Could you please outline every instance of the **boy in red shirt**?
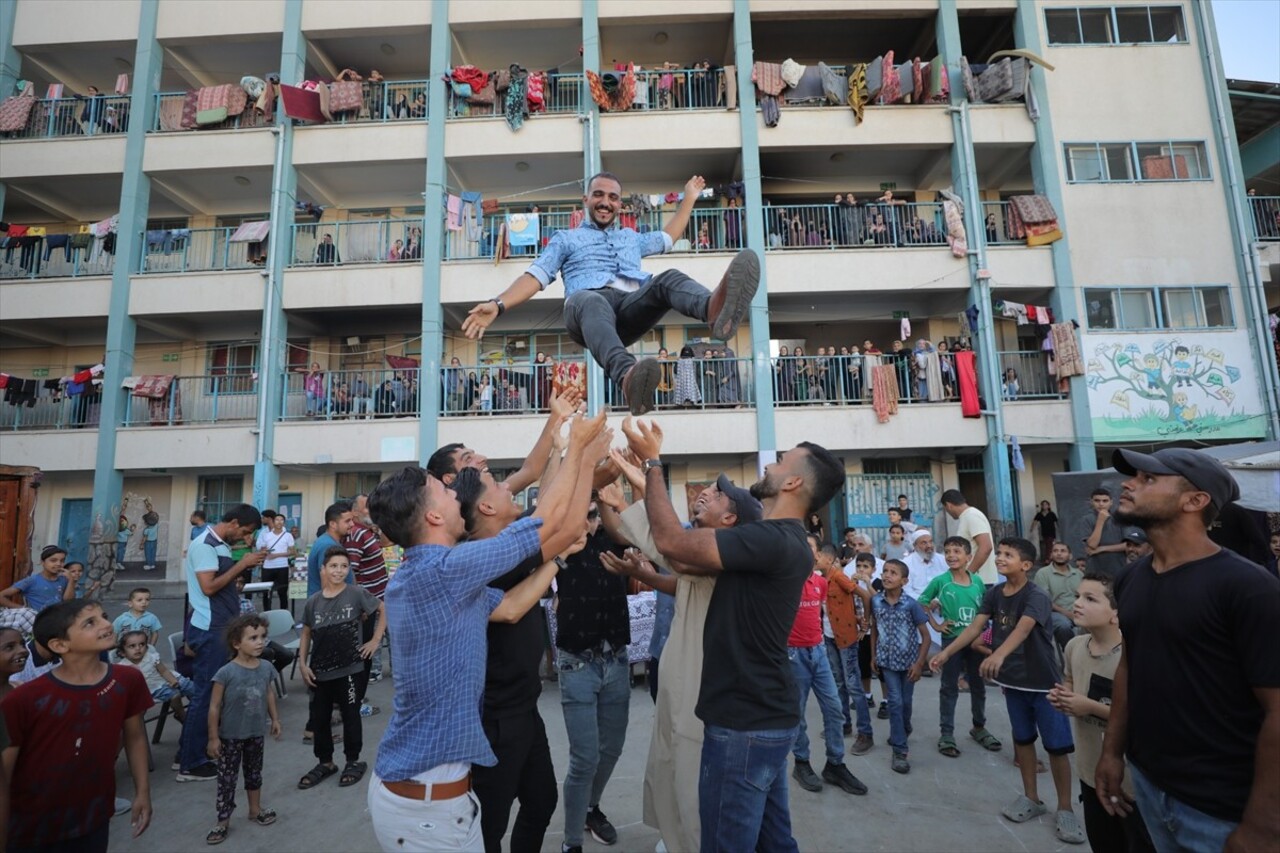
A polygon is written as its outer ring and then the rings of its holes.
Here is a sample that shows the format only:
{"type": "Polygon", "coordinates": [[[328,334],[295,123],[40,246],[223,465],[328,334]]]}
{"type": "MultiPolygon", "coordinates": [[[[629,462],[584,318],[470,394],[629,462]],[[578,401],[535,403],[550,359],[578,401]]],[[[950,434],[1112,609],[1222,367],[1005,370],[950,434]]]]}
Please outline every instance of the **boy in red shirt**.
{"type": "MultiPolygon", "coordinates": [[[[828,582],[821,571],[815,568],[803,586],[797,615],[788,640],[788,654],[797,688],[800,713],[800,720],[793,749],[795,764],[792,776],[808,791],[821,791],[823,781],[836,785],[848,793],[863,796],[867,791],[866,786],[851,773],[844,764],[843,712],[840,707],[838,691],[825,648],[822,629],[822,607],[827,598],[828,582]],[[810,689],[817,695],[822,713],[827,760],[820,779],[810,765],[805,709],[810,689]]],[[[808,540],[815,557],[815,566],[821,565],[820,543],[815,535],[809,535],[808,540]]]]}
{"type": "Polygon", "coordinates": [[[145,831],[151,819],[147,745],[142,716],[153,703],[142,674],[135,669],[103,663],[99,655],[115,646],[114,629],[97,602],[75,599],[46,607],[36,619],[32,630],[37,642],[62,658],[61,666],[11,692],[0,705],[9,735],[9,746],[3,752],[4,769],[12,784],[8,852],[62,849],[106,852],[115,799],[115,763],[122,735],[135,787],[131,818],[134,837],[145,831]]]}

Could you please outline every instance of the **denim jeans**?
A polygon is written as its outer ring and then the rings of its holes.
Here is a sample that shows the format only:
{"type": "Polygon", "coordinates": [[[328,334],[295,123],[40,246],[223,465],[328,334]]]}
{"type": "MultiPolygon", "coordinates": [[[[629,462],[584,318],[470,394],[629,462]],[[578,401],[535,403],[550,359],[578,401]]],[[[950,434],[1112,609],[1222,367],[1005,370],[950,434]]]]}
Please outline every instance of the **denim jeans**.
{"type": "Polygon", "coordinates": [[[840,651],[836,645],[834,638],[824,636],[824,644],[833,676],[836,682],[840,705],[845,725],[850,725],[852,721],[850,710],[850,695],[847,687],[844,666],[840,651]]]}
{"type": "Polygon", "coordinates": [[[1206,814],[1176,799],[1156,786],[1154,782],[1130,762],[1127,768],[1132,778],[1136,802],[1153,844],[1159,853],[1199,853],[1203,851],[1221,851],[1227,838],[1239,824],[1206,814]]]}
{"type": "Polygon", "coordinates": [[[870,710],[866,695],[863,691],[859,657],[859,644],[855,644],[839,651],[843,667],[846,691],[850,694],[857,721],[857,734],[869,736],[873,735],[870,710]]]}
{"type": "Polygon", "coordinates": [[[673,310],[687,317],[706,322],[711,293],[705,287],[678,270],[667,270],[654,276],[634,293],[627,293],[609,286],[575,292],[565,300],[563,314],[566,329],[574,341],[585,346],[613,381],[620,384],[625,374],[637,360],[625,349],[656,326],[669,311],[673,310]]]}
{"type": "Polygon", "coordinates": [[[206,752],[208,744],[208,716],[214,675],[227,662],[229,655],[225,646],[221,641],[221,630],[207,631],[192,625],[188,627],[186,643],[194,653],[192,675],[195,689],[188,708],[180,739],[179,762],[183,771],[188,771],[211,761],[206,752]]]}
{"type": "Polygon", "coordinates": [[[144,564],[155,567],[157,556],[157,542],[150,540],[144,540],[144,564]]]}
{"type": "Polygon", "coordinates": [[[590,806],[598,804],[623,748],[629,716],[630,678],[625,649],[604,655],[591,652],[576,654],[557,649],[557,666],[562,704],[570,751],[570,762],[564,785],[565,845],[576,846],[582,845],[586,814],[590,806]]]}
{"type": "Polygon", "coordinates": [[[788,799],[787,754],[795,740],[795,729],[739,731],[708,724],[704,730],[699,787],[699,809],[702,853],[738,853],[755,850],[783,853],[799,850],[791,831],[788,799]]]}
{"type": "Polygon", "coordinates": [[[908,752],[908,728],[911,724],[912,703],[915,684],[909,680],[907,671],[892,670],[880,668],[888,704],[890,723],[890,731],[889,744],[894,752],[904,754],[908,752]]]}
{"type": "MultiPolygon", "coordinates": [[[[954,735],[955,709],[959,693],[958,682],[961,671],[965,672],[969,687],[973,729],[985,727],[985,683],[978,670],[983,657],[971,647],[967,647],[948,659],[942,670],[940,693],[940,731],[943,736],[954,735]]],[[[943,636],[941,648],[946,649],[955,639],[943,636]]]]}
{"type": "Polygon", "coordinates": [[[1055,641],[1060,648],[1064,648],[1067,643],[1076,635],[1076,629],[1072,620],[1066,616],[1056,611],[1051,611],[1051,628],[1055,641]]]}
{"type": "Polygon", "coordinates": [[[840,711],[836,685],[825,650],[821,645],[810,647],[788,647],[788,654],[797,688],[799,719],[793,750],[796,761],[809,761],[810,754],[805,713],[810,689],[817,696],[823,719],[823,726],[827,761],[834,764],[842,763],[844,758],[843,717],[840,711]]]}

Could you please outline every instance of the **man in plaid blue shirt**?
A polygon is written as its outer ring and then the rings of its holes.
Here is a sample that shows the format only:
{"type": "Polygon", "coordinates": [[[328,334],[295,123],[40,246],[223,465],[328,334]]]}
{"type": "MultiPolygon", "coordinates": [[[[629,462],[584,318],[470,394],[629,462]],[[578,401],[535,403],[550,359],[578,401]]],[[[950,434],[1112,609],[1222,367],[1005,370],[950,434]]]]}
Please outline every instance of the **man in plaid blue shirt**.
{"type": "Polygon", "coordinates": [[[505,311],[527,301],[563,274],[565,291],[564,321],[571,338],[588,349],[624,394],[633,416],[652,410],[655,390],[661,377],[661,367],[655,358],[638,360],[625,349],[649,332],[670,309],[710,325],[713,337],[730,342],[748,310],[759,283],[760,261],[754,250],[744,249],[735,256],[714,293],[678,270],[670,269],[653,276],[641,268],[641,257],[671,251],[675,241],[683,239],[696,200],[704,195],[705,180],[695,175],[686,183],[677,212],[661,231],[643,231],[617,226],[623,203],[621,179],[605,171],[588,180],[583,202],[587,215],[578,227],[556,232],[537,260],[503,293],[472,308],[461,327],[468,338],[478,339],[489,325],[505,311]]]}
{"type": "MultiPolygon", "coordinates": [[[[487,585],[536,553],[549,560],[574,542],[584,528],[592,469],[605,454],[612,433],[604,429],[604,411],[594,419],[575,418],[561,472],[542,494],[535,515],[515,522],[492,539],[460,543],[466,529],[456,494],[423,468],[407,467],[383,481],[369,496],[368,509],[372,519],[391,541],[405,548],[402,564],[388,586],[385,599],[390,630],[397,639],[392,648],[393,667],[397,673],[393,712],[381,743],[367,799],[376,835],[383,850],[483,850],[478,800],[471,791],[470,765],[492,766],[497,762],[481,725],[480,707],[485,675],[487,621],[505,595],[487,585]]],[[[519,595],[520,584],[506,595],[519,595]]]]}

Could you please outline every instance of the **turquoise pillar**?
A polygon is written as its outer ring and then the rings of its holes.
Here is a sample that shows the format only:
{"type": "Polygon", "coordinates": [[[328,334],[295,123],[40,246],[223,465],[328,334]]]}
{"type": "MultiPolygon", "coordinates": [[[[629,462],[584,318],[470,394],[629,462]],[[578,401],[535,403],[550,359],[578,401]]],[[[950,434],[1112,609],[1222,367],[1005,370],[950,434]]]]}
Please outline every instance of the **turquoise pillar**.
{"type": "MultiPolygon", "coordinates": [[[[13,44],[17,5],[16,0],[0,3],[0,100],[14,93],[14,86],[21,73],[21,58],[13,44]]],[[[3,217],[6,185],[0,181],[0,217],[3,217]]]]}
{"type": "MultiPolygon", "coordinates": [[[[985,229],[966,101],[961,86],[951,90],[951,115],[953,131],[951,162],[954,190],[964,203],[964,222],[969,249],[968,258],[970,281],[969,302],[979,307],[979,320],[974,340],[979,383],[988,407],[983,413],[988,438],[983,450],[983,467],[987,496],[986,511],[997,534],[1012,523],[1015,515],[1011,464],[1004,433],[999,354],[994,329],[990,279],[987,270],[985,229]]],[[[938,45],[952,79],[960,80],[961,41],[955,0],[941,0],[937,25],[938,45]]]]}
{"type": "MultiPolygon", "coordinates": [[[[583,178],[582,195],[586,194],[589,178],[602,170],[600,147],[601,112],[589,94],[584,73],[579,102],[583,136],[583,178]]],[[[598,0],[582,0],[582,26],[583,68],[599,72],[601,68],[599,30],[598,0]]],[[[607,402],[605,396],[605,372],[593,356],[586,359],[587,375],[587,395],[588,413],[594,417],[607,402]]],[[[621,177],[625,182],[627,177],[624,173],[621,177]]]]}
{"type": "MultiPolygon", "coordinates": [[[[1264,409],[1265,437],[1273,441],[1280,433],[1280,394],[1275,385],[1277,362],[1268,324],[1268,304],[1262,288],[1258,255],[1254,249],[1252,213],[1247,207],[1241,161],[1242,156],[1229,111],[1229,103],[1211,4],[1193,4],[1192,14],[1199,43],[1203,75],[1215,129],[1213,137],[1232,233],[1233,251],[1251,344],[1251,353],[1260,386],[1264,409]]],[[[1274,126],[1263,139],[1271,138],[1273,144],[1280,140],[1274,126]]]]}
{"type": "Polygon", "coordinates": [[[448,107],[444,78],[451,64],[451,40],[448,19],[448,0],[432,0],[428,99],[427,146],[424,204],[421,341],[421,371],[419,379],[419,413],[418,456],[424,466],[438,444],[438,420],[441,407],[440,392],[440,364],[443,348],[443,312],[441,304],[441,263],[443,256],[443,240],[441,212],[444,208],[446,191],[445,137],[448,107]]]}
{"type": "Polygon", "coordinates": [[[117,431],[124,420],[130,400],[121,387],[121,380],[132,373],[137,325],[129,312],[131,275],[138,269],[142,250],[141,234],[145,228],[149,209],[150,181],[142,168],[147,129],[152,126],[155,110],[154,94],[159,88],[163,54],[156,37],[158,0],[143,0],[140,5],[129,125],[126,137],[115,261],[108,312],[104,376],[92,498],[92,512],[114,528],[112,517],[122,498],[123,474],[116,466],[117,431]]]}
{"type": "MultiPolygon", "coordinates": [[[[1032,89],[1039,104],[1044,105],[1039,120],[1034,123],[1035,143],[1030,154],[1034,188],[1049,199],[1058,213],[1064,237],[1050,245],[1055,284],[1051,297],[1051,307],[1058,322],[1080,322],[1078,289],[1075,283],[1070,255],[1070,227],[1066,220],[1057,142],[1053,132],[1052,113],[1044,75],[1050,73],[1036,65],[1030,75],[1032,89]]],[[[1097,455],[1084,376],[1070,378],[1069,398],[1071,417],[1075,441],[1068,449],[1069,468],[1073,471],[1097,470],[1097,455]]],[[[1016,46],[1039,54],[1043,53],[1037,21],[1041,12],[1034,0],[1018,0],[1014,30],[1016,46]]]]}
{"type": "Polygon", "coordinates": [[[737,83],[743,171],[742,179],[746,191],[745,221],[746,245],[757,253],[761,261],[761,280],[749,311],[759,469],[772,461],[778,451],[775,420],[768,306],[767,267],[765,263],[765,234],[759,144],[759,122],[755,105],[755,89],[750,77],[750,70],[754,64],[749,0],[734,0],[733,36],[737,83]]]}
{"type": "MultiPolygon", "coordinates": [[[[276,139],[270,210],[271,232],[264,278],[264,296],[259,345],[258,412],[258,432],[253,481],[253,504],[260,508],[274,508],[278,500],[279,469],[274,460],[274,440],[276,425],[281,416],[285,392],[287,321],[283,305],[283,279],[293,243],[294,204],[296,196],[297,176],[292,160],[294,133],[293,124],[281,108],[276,111],[277,124],[272,131],[276,139]]],[[[302,0],[286,0],[280,66],[281,80],[297,80],[305,76],[306,44],[301,28],[302,0]]]]}

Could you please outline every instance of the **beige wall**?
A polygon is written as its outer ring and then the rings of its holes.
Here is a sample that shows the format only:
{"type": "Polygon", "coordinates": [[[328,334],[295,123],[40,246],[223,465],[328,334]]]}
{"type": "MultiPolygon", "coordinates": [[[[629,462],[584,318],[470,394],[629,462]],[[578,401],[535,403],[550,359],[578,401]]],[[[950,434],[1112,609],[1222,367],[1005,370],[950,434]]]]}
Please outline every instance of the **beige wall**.
{"type": "Polygon", "coordinates": [[[17,7],[13,38],[14,47],[58,44],[133,41],[137,38],[140,4],[139,0],[118,0],[109,4],[96,0],[41,0],[41,2],[20,2],[17,7]]]}

